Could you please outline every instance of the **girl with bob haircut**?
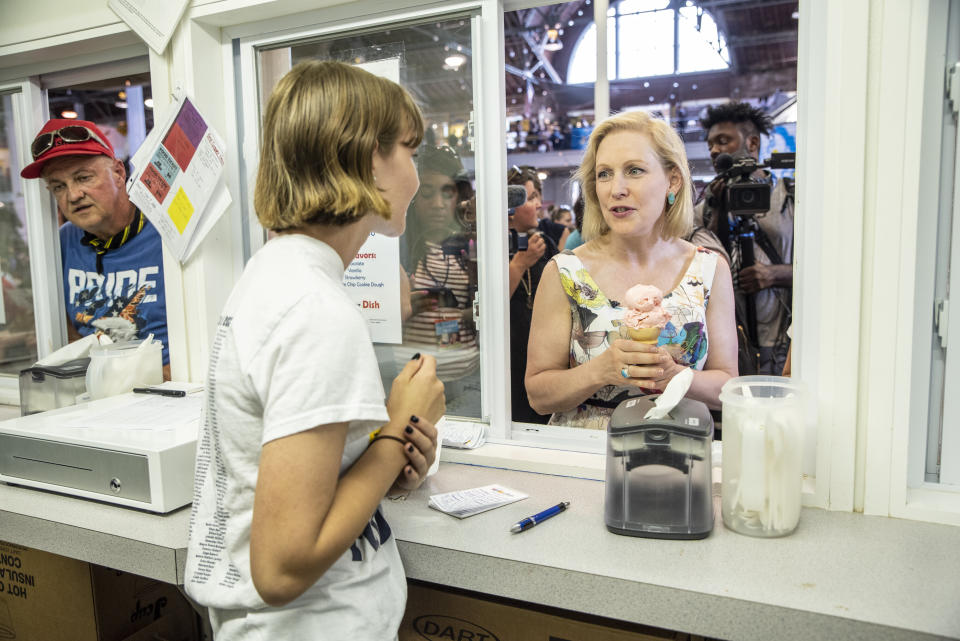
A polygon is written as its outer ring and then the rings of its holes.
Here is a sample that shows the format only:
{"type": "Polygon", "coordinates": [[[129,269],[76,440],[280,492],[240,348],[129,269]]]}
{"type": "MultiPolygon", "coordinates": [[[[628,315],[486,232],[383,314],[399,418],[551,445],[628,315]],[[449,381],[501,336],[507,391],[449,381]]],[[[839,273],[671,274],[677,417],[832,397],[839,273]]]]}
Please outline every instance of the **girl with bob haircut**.
{"type": "Polygon", "coordinates": [[[419,487],[436,455],[436,422],[446,409],[434,358],[415,354],[398,375],[386,400],[366,322],[343,288],[344,269],[370,234],[401,235],[407,208],[419,184],[413,157],[424,132],[420,112],[400,86],[343,63],[313,61],[298,64],[277,84],[267,104],[255,201],[262,224],[278,234],[252,257],[226,303],[213,342],[206,384],[205,413],[199,440],[185,582],[187,592],[208,609],[216,641],[247,639],[395,639],[405,608],[406,582],[393,534],[380,509],[380,501],[391,488],[407,490],[419,487]]]}
{"type": "Polygon", "coordinates": [[[525,381],[532,408],[541,413],[552,413],[550,424],[604,430],[615,407],[629,393],[662,391],[673,377],[687,367],[695,371],[687,396],[719,409],[719,390],[728,379],[738,374],[732,281],[728,266],[717,254],[682,240],[692,225],[692,187],[684,145],[670,125],[639,111],[615,115],[595,127],[575,179],[582,183],[585,206],[582,231],[586,244],[556,255],[544,272],[535,300],[525,381]],[[623,304],[627,290],[638,284],[653,285],[663,293],[663,309],[671,316],[654,345],[620,338],[620,327],[627,310],[623,304]]]}

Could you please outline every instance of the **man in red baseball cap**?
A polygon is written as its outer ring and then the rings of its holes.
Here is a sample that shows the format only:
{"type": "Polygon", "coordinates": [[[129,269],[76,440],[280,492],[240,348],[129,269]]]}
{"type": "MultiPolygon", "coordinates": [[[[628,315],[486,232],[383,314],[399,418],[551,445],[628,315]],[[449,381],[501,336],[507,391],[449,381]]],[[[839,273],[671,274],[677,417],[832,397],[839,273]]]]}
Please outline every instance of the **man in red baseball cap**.
{"type": "Polygon", "coordinates": [[[98,331],[104,332],[115,341],[144,339],[151,334],[163,343],[164,378],[169,378],[169,362],[161,240],[156,230],[129,198],[125,188],[126,172],[106,135],[93,122],[71,119],[51,119],[43,126],[31,145],[32,162],[20,172],[23,178],[42,178],[66,221],[60,229],[61,256],[69,333],[72,340],[98,331]]]}

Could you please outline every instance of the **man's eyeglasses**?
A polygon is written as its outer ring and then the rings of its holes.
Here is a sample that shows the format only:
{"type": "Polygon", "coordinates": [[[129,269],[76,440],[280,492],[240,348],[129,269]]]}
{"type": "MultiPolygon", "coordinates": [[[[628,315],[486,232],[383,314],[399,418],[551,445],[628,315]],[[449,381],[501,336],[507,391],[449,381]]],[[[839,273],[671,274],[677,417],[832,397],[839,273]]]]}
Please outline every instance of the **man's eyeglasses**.
{"type": "Polygon", "coordinates": [[[39,134],[32,143],[31,148],[32,157],[35,161],[42,155],[51,149],[54,145],[55,138],[58,137],[65,143],[80,143],[93,140],[103,146],[106,151],[110,151],[110,146],[105,142],[95,133],[86,127],[79,125],[70,125],[56,130],[39,134]]]}

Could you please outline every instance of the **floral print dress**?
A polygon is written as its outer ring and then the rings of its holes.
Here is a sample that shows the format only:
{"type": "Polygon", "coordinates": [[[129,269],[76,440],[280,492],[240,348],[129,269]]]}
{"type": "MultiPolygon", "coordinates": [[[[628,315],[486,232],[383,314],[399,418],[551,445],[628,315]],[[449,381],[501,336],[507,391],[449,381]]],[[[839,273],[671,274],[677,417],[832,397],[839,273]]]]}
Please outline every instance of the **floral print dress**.
{"type": "MultiPolygon", "coordinates": [[[[719,255],[712,251],[698,247],[679,284],[672,290],[664,294],[662,306],[672,316],[658,338],[658,345],[666,348],[676,362],[699,370],[703,369],[707,357],[708,341],[706,322],[706,310],[719,255]]],[[[619,302],[608,298],[599,288],[579,258],[568,249],[553,258],[559,270],[562,286],[570,304],[572,323],[570,346],[570,368],[574,367],[602,354],[613,340],[620,338],[619,327],[626,310],[619,302]]],[[[553,414],[548,424],[605,430],[616,405],[629,392],[636,394],[636,388],[609,385],[602,388],[575,409],[553,414]]]]}

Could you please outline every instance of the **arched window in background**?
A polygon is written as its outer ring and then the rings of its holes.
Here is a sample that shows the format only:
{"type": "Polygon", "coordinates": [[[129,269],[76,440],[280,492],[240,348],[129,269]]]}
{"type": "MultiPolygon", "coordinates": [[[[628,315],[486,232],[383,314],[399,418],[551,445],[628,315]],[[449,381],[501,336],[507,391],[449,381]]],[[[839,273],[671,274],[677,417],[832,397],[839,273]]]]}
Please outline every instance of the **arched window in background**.
{"type": "MultiPolygon", "coordinates": [[[[666,75],[728,68],[729,56],[724,38],[711,15],[691,3],[676,10],[670,8],[670,0],[623,0],[608,9],[607,25],[610,45],[607,52],[608,73],[611,80],[666,75]]],[[[569,84],[596,82],[596,27],[595,22],[585,29],[572,54],[567,80],[569,84]]]]}

